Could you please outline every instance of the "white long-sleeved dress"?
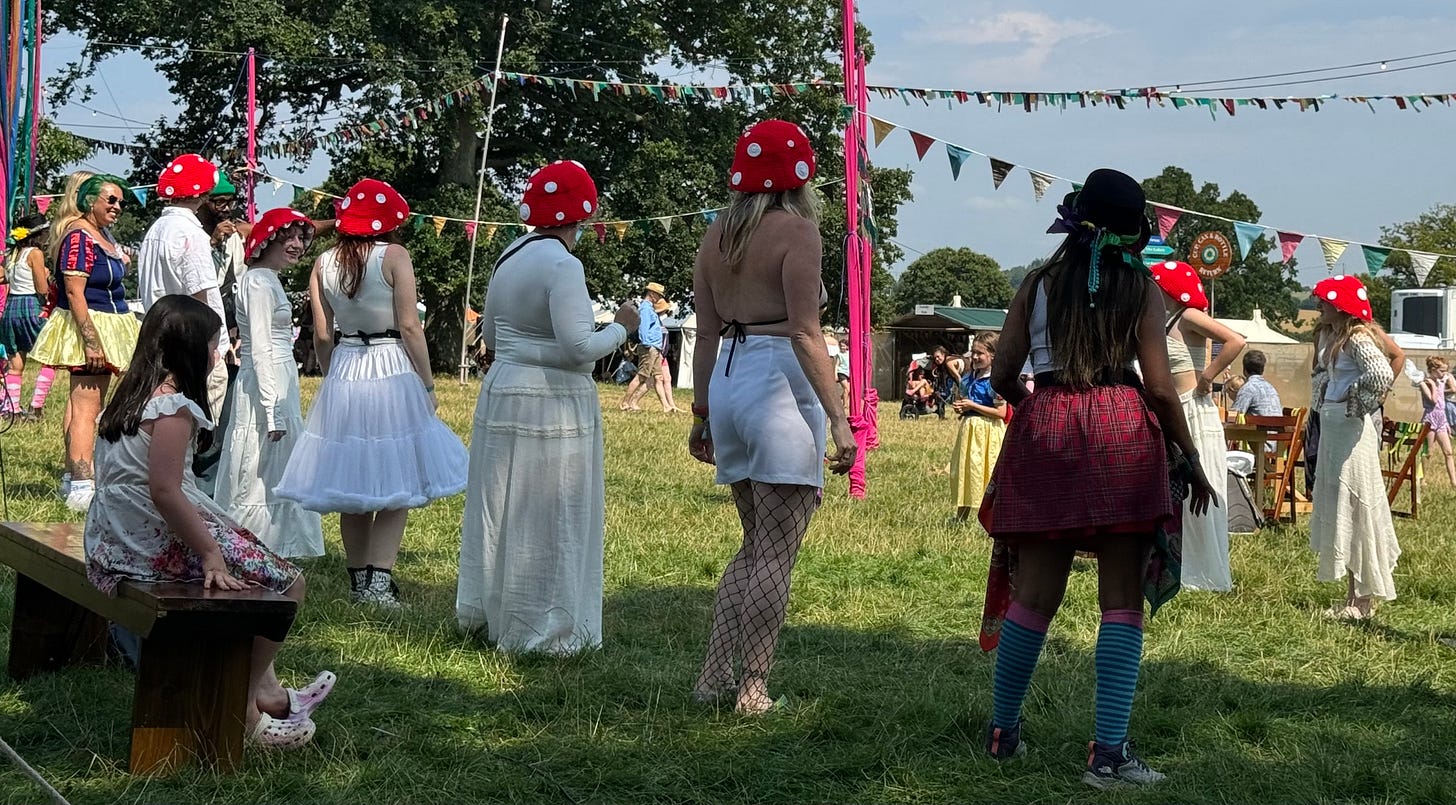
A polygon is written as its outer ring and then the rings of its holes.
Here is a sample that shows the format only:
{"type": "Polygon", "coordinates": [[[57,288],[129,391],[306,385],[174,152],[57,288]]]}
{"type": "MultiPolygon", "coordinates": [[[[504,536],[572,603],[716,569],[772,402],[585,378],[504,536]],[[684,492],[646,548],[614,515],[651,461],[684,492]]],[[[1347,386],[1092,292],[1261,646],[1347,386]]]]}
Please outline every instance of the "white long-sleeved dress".
{"type": "Polygon", "coordinates": [[[228,427],[225,433],[214,500],[271,549],[283,557],[320,556],[324,554],[320,515],[306,510],[293,501],[277,497],[274,492],[303,429],[298,374],[292,351],[292,308],[275,270],[255,269],[244,273],[238,280],[236,314],[241,343],[240,368],[234,389],[228,427]],[[268,432],[282,431],[285,435],[277,442],[268,440],[268,432]]]}
{"type": "Polygon", "coordinates": [[[596,332],[582,265],[558,239],[534,239],[504,261],[492,277],[484,306],[483,337],[495,350],[495,361],[483,382],[474,416],[461,545],[457,616],[462,629],[481,630],[502,650],[570,653],[602,644],[603,546],[605,521],[604,452],[600,403],[591,371],[595,361],[620,347],[628,335],[618,323],[596,332]]]}

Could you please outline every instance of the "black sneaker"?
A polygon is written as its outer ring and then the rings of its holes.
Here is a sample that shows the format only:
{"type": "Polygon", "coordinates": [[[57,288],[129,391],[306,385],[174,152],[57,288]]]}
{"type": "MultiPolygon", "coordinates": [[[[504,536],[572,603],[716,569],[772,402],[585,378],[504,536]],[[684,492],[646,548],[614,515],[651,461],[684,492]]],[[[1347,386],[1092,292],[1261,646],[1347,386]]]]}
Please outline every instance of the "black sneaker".
{"type": "Polygon", "coordinates": [[[1156,784],[1165,780],[1167,776],[1148,767],[1133,751],[1131,741],[1108,747],[1094,742],[1089,743],[1088,767],[1082,778],[1084,783],[1099,789],[1106,789],[1134,785],[1143,786],[1156,784]]]}
{"type": "Polygon", "coordinates": [[[1004,729],[995,726],[993,721],[987,724],[986,750],[993,760],[1002,762],[1022,756],[1026,753],[1026,746],[1020,739],[1021,721],[1014,728],[1004,729]]]}

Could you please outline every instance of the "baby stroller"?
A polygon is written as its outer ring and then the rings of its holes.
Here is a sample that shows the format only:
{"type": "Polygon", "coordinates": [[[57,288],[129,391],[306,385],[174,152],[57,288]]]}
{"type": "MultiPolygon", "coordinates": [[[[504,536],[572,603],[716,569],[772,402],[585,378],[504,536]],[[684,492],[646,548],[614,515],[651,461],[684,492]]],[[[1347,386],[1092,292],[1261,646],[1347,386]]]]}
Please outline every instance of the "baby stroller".
{"type": "Polygon", "coordinates": [[[947,394],[940,389],[927,355],[922,352],[912,356],[912,361],[907,372],[907,383],[899,415],[900,419],[914,419],[934,413],[942,419],[945,418],[947,394]]]}

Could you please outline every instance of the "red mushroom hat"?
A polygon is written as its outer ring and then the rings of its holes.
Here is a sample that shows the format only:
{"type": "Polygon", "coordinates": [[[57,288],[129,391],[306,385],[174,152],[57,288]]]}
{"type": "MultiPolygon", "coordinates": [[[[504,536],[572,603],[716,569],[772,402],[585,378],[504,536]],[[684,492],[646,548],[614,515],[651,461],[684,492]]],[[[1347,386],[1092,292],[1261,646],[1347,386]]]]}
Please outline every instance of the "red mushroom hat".
{"type": "Polygon", "coordinates": [[[738,140],[735,156],[729,175],[729,189],[747,193],[780,192],[802,187],[815,175],[817,167],[816,158],[807,136],[798,125],[783,120],[769,119],[755,124],[747,129],[738,140]]]}
{"type": "Polygon", "coordinates": [[[519,209],[520,219],[532,227],[562,227],[587,219],[598,209],[598,193],[595,183],[582,164],[572,160],[558,160],[538,169],[528,179],[519,209]]]}
{"type": "Polygon", "coordinates": [[[254,226],[245,244],[245,262],[250,263],[258,258],[274,239],[290,227],[299,226],[304,228],[305,242],[311,241],[315,231],[315,226],[307,216],[296,210],[287,207],[270,210],[263,214],[254,226]]]}
{"type": "Polygon", "coordinates": [[[177,156],[167,164],[159,176],[157,187],[157,194],[164,199],[176,199],[196,197],[208,194],[217,184],[221,175],[216,165],[197,154],[190,153],[177,156]]]}
{"type": "Polygon", "coordinates": [[[360,236],[381,235],[398,228],[408,218],[410,211],[408,203],[392,186],[381,180],[366,178],[353,185],[336,205],[337,215],[337,229],[344,234],[360,236]]]}
{"type": "Polygon", "coordinates": [[[1150,268],[1155,282],[1167,295],[1186,307],[1201,310],[1208,309],[1208,301],[1199,277],[1190,264],[1179,261],[1165,261],[1152,264],[1150,268]]]}
{"type": "Polygon", "coordinates": [[[1370,322],[1373,317],[1368,291],[1362,282],[1355,276],[1342,274],[1323,279],[1314,286],[1313,294],[1316,298],[1327,302],[1339,310],[1364,321],[1370,322]]]}

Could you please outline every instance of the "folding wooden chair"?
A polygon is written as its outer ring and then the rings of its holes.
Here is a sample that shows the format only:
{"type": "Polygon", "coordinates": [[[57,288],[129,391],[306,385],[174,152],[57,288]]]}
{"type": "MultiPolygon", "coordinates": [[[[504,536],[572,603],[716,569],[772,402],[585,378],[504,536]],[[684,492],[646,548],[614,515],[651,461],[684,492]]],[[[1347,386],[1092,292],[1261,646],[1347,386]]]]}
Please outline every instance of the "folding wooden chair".
{"type": "Polygon", "coordinates": [[[1262,482],[1264,487],[1257,494],[1266,519],[1281,520],[1280,510],[1287,504],[1287,518],[1292,522],[1296,519],[1299,509],[1294,480],[1296,467],[1302,454],[1305,422],[1305,409],[1296,409],[1296,413],[1289,416],[1262,416],[1246,415],[1243,419],[1245,425],[1257,428],[1265,433],[1264,446],[1254,451],[1257,460],[1263,462],[1262,482]],[[1272,451],[1267,449],[1268,442],[1275,446],[1272,451]]]}
{"type": "Polygon", "coordinates": [[[1382,438],[1383,445],[1382,474],[1386,481],[1392,514],[1418,519],[1420,496],[1420,480],[1418,472],[1418,464],[1420,453],[1426,442],[1429,426],[1424,423],[1397,422],[1387,419],[1384,423],[1382,438]],[[1408,484],[1409,508],[1407,512],[1395,509],[1395,502],[1405,484],[1408,484]]]}

